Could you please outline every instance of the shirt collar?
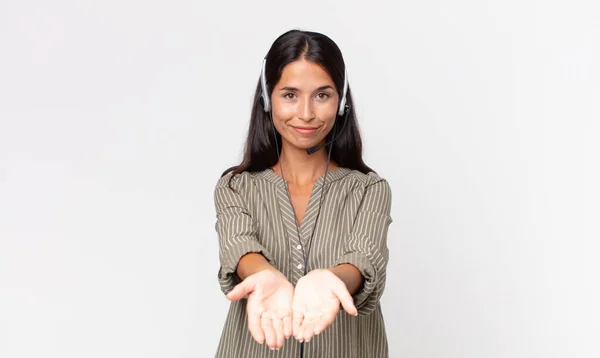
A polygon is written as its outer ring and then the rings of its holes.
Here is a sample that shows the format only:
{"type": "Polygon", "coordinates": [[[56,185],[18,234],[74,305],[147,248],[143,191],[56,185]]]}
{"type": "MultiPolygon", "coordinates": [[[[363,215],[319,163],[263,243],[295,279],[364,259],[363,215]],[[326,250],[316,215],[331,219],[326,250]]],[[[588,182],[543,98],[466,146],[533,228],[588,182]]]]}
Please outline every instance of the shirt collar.
{"type": "MultiPolygon", "coordinates": [[[[281,187],[285,187],[284,179],[275,172],[270,168],[257,172],[259,176],[281,187]]],[[[341,179],[349,174],[352,170],[348,168],[342,167],[337,167],[336,169],[330,170],[326,173],[326,184],[333,182],[337,180],[341,179]]],[[[321,185],[325,177],[325,173],[315,181],[315,185],[321,185]]]]}

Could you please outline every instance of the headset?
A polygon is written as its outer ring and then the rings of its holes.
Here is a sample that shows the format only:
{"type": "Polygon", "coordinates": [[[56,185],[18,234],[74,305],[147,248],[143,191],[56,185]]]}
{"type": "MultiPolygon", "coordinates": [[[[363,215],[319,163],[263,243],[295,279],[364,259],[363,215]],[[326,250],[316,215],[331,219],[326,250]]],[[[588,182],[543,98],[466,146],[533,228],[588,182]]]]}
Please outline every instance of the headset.
{"type": "MultiPolygon", "coordinates": [[[[347,102],[348,80],[346,66],[344,66],[344,82],[342,96],[339,105],[337,116],[344,116],[346,113],[346,117],[338,136],[342,134],[347,121],[347,116],[350,109],[350,105],[345,102],[347,102]]],[[[271,115],[271,123],[272,119],[271,104],[267,87],[266,80],[266,57],[262,61],[261,81],[260,79],[261,87],[261,95],[263,103],[263,109],[271,115]]],[[[338,137],[333,137],[331,140],[323,144],[308,148],[307,151],[308,154],[312,154],[317,151],[323,147],[332,143],[338,137]]]]}
{"type": "MultiPolygon", "coordinates": [[[[261,82],[261,95],[263,102],[263,108],[265,112],[271,112],[271,105],[266,82],[266,57],[262,61],[261,82]]],[[[346,101],[348,86],[348,78],[346,69],[345,68],[344,79],[343,92],[338,111],[338,116],[343,116],[345,112],[349,111],[349,106],[346,106],[346,101]]]]}
{"type": "MultiPolygon", "coordinates": [[[[304,276],[307,272],[308,260],[312,244],[312,240],[317,227],[320,211],[325,195],[324,189],[325,184],[331,157],[331,145],[342,133],[348,120],[348,116],[350,111],[350,105],[347,104],[348,78],[346,68],[344,68],[344,84],[342,97],[339,104],[337,115],[340,117],[345,116],[341,131],[336,137],[336,127],[334,122],[332,139],[326,143],[306,149],[308,154],[312,154],[325,146],[330,145],[328,153],[327,165],[323,180],[321,187],[321,194],[318,212],[312,232],[308,242],[308,246],[306,250],[301,241],[297,219],[294,212],[296,224],[298,244],[301,246],[304,254],[304,276]]],[[[277,140],[277,135],[272,116],[271,106],[266,81],[266,56],[263,60],[260,80],[261,86],[261,94],[264,111],[268,113],[270,118],[276,145],[276,150],[282,176],[283,172],[279,155],[279,150],[277,140]]],[[[290,195],[287,181],[283,178],[286,186],[286,190],[290,204],[293,208],[290,195]]],[[[300,357],[304,357],[304,342],[302,342],[300,348],[300,357]]]]}

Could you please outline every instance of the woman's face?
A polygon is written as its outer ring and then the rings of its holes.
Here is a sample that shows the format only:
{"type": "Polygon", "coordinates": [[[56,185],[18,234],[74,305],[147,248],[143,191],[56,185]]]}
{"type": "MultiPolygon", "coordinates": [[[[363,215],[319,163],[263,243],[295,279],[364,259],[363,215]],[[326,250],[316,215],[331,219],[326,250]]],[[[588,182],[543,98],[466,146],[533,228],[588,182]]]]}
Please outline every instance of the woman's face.
{"type": "Polygon", "coordinates": [[[273,121],[276,129],[280,134],[285,145],[290,145],[297,148],[306,149],[323,143],[326,136],[334,125],[339,100],[335,85],[330,75],[319,65],[307,60],[301,59],[290,63],[284,67],[280,80],[274,87],[271,97],[273,121]]]}

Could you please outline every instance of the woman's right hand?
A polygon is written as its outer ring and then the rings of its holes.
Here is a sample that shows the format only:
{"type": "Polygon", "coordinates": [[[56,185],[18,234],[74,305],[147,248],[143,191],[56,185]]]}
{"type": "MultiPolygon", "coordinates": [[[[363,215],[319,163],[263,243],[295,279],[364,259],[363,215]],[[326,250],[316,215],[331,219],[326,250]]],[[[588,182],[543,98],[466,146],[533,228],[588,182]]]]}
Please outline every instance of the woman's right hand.
{"type": "Polygon", "coordinates": [[[292,302],[294,294],[294,287],[280,271],[266,269],[249,276],[225,296],[230,300],[236,301],[248,295],[247,303],[248,329],[255,340],[261,345],[265,340],[269,348],[278,349],[282,347],[285,339],[289,338],[292,333],[292,302]]]}

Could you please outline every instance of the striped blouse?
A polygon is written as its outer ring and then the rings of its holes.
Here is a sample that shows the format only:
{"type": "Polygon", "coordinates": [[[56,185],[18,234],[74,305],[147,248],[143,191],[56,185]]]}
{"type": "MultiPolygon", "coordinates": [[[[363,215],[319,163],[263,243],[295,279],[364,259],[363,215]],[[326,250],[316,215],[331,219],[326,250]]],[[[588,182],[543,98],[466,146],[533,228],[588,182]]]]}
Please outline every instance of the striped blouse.
{"type": "Polygon", "coordinates": [[[220,264],[217,278],[224,293],[229,292],[240,280],[236,273],[236,267],[241,257],[250,252],[260,252],[269,263],[282,272],[294,286],[303,275],[305,261],[308,267],[307,271],[320,268],[330,268],[343,263],[349,263],[357,267],[365,278],[363,288],[353,296],[359,313],[358,317],[350,316],[342,308],[331,326],[308,342],[300,343],[292,337],[284,342],[283,347],[277,352],[255,342],[247,328],[246,299],[231,303],[215,357],[240,358],[256,358],[271,357],[300,358],[300,345],[304,345],[304,358],[371,358],[388,357],[388,346],[384,322],[379,300],[384,290],[388,258],[387,233],[391,218],[391,190],[388,182],[373,172],[366,174],[340,166],[326,173],[325,196],[310,248],[308,260],[303,257],[316,222],[324,175],[316,180],[302,221],[298,228],[293,208],[289,200],[285,180],[270,168],[256,172],[244,172],[235,176],[232,185],[236,191],[228,187],[231,171],[218,180],[214,193],[216,213],[216,231],[218,235],[220,264]]]}

